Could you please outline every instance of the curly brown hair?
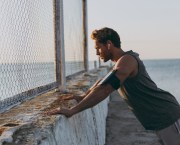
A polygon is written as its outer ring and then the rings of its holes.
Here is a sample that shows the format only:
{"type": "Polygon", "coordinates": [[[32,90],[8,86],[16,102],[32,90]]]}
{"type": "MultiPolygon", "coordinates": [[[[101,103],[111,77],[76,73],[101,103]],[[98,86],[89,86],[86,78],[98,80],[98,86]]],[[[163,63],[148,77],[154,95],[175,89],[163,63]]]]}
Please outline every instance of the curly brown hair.
{"type": "Polygon", "coordinates": [[[106,44],[109,39],[112,43],[113,43],[115,47],[121,48],[121,43],[120,38],[117,32],[114,30],[110,28],[105,27],[105,28],[100,29],[98,30],[94,30],[91,35],[91,38],[94,40],[98,41],[100,43],[106,44]]]}

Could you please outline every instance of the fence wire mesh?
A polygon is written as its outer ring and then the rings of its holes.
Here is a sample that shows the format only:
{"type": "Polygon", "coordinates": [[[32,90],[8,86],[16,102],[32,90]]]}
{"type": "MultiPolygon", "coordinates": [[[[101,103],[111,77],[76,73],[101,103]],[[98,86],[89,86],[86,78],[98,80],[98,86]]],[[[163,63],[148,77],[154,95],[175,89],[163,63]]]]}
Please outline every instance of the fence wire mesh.
{"type": "Polygon", "coordinates": [[[66,72],[66,76],[71,75],[77,72],[84,70],[84,61],[83,34],[83,7],[82,0],[74,0],[76,1],[69,0],[65,0],[63,1],[64,19],[64,42],[65,52],[66,72]]]}
{"type": "MultiPolygon", "coordinates": [[[[0,101],[4,100],[8,98],[11,99],[11,97],[26,91],[42,86],[52,83],[56,81],[55,64],[55,53],[54,14],[54,4],[53,0],[0,0],[0,21],[1,19],[0,28],[0,51],[1,49],[0,58],[0,101]]],[[[17,101],[14,97],[10,102],[17,101]]]]}

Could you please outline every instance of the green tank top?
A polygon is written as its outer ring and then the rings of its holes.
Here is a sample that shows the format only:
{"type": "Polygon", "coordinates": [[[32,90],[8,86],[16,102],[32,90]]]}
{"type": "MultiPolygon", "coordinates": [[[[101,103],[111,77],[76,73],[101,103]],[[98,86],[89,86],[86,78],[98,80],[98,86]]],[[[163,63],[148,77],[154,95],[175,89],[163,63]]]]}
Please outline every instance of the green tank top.
{"type": "Polygon", "coordinates": [[[135,115],[144,127],[148,130],[159,130],[167,127],[172,124],[179,118],[180,118],[180,105],[172,94],[157,87],[157,85],[153,82],[148,74],[142,61],[140,60],[139,55],[131,50],[127,52],[123,55],[130,55],[134,57],[137,60],[138,64],[138,73],[135,77],[126,79],[122,86],[120,87],[119,91],[122,98],[128,103],[129,107],[134,113],[135,115]]]}

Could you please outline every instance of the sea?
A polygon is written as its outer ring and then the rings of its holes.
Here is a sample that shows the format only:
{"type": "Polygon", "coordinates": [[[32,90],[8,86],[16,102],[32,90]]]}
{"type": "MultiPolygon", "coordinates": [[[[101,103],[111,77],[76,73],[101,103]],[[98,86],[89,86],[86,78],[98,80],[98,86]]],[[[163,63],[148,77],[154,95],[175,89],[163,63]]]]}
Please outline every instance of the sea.
{"type": "MultiPolygon", "coordinates": [[[[53,63],[42,64],[40,63],[37,64],[33,63],[35,64],[24,65],[24,69],[25,68],[21,74],[22,63],[20,68],[19,66],[21,65],[15,65],[11,64],[11,66],[7,64],[7,66],[3,64],[3,68],[2,70],[2,65],[0,65],[0,78],[1,82],[0,87],[0,101],[7,98],[27,90],[30,89],[40,86],[55,82],[55,68],[53,63]],[[14,69],[17,67],[19,67],[19,69],[14,69]],[[43,76],[41,75],[43,72],[43,76]],[[36,74],[35,76],[32,74],[36,74]],[[18,81],[18,83],[15,82],[18,81]],[[19,84],[21,85],[16,85],[19,84]]],[[[175,96],[179,103],[180,101],[180,59],[163,59],[159,60],[143,60],[144,63],[146,67],[148,73],[152,79],[157,85],[160,88],[169,92],[175,96]]],[[[70,66],[66,64],[66,77],[68,74],[72,74],[72,72],[76,72],[77,69],[81,70],[83,67],[82,61],[78,66],[76,61],[73,67],[73,65],[72,61],[70,66]]],[[[94,63],[94,62],[89,62],[89,65],[92,70],[94,63]]],[[[98,66],[100,64],[96,64],[98,68],[98,66]]]]}

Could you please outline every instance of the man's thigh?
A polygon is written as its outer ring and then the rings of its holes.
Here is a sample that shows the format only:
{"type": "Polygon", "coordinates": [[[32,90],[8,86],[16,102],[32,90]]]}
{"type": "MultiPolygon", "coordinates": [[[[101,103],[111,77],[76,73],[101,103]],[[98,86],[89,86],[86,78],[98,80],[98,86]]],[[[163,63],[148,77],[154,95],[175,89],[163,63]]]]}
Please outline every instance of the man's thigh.
{"type": "Polygon", "coordinates": [[[159,131],[157,131],[157,134],[160,139],[161,139],[164,144],[165,145],[180,145],[180,118],[177,122],[166,128],[159,131]]]}

